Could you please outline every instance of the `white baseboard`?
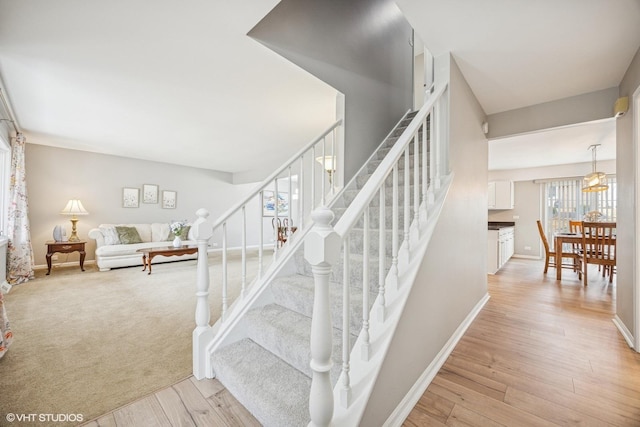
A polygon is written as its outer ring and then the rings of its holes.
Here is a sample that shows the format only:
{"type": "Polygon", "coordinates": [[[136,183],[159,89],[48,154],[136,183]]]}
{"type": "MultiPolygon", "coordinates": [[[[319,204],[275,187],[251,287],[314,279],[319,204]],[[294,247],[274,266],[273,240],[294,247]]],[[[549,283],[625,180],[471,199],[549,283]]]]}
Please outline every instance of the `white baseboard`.
{"type": "Polygon", "coordinates": [[[511,257],[513,258],[528,259],[536,260],[540,260],[543,259],[539,256],[531,255],[515,254],[511,257]]]}
{"type": "Polygon", "coordinates": [[[476,305],[457,329],[419,378],[385,422],[382,427],[397,427],[401,426],[410,413],[426,390],[431,382],[452,352],[459,341],[490,298],[488,292],[476,305]]]}
{"type": "Polygon", "coordinates": [[[618,316],[619,315],[615,315],[615,316],[612,320],[614,324],[621,334],[627,343],[629,347],[633,349],[637,352],[640,352],[640,349],[634,347],[634,337],[626,326],[618,316]]]}

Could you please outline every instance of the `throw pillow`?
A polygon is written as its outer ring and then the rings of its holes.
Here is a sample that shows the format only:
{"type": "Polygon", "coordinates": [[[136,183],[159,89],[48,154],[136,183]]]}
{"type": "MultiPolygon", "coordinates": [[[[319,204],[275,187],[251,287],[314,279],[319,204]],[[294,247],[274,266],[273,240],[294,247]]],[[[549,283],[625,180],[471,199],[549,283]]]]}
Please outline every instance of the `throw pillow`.
{"type": "MultiPolygon", "coordinates": [[[[183,240],[189,240],[188,237],[191,226],[187,225],[188,226],[183,227],[182,231],[180,232],[179,237],[183,240]]],[[[167,242],[172,240],[176,237],[174,233],[171,230],[167,238],[167,242]]]]}
{"type": "Polygon", "coordinates": [[[117,232],[114,226],[106,226],[104,227],[100,227],[100,229],[104,237],[105,246],[106,245],[115,245],[120,243],[119,237],[117,232]]]}
{"type": "Polygon", "coordinates": [[[134,227],[116,226],[115,228],[119,238],[120,243],[125,244],[143,243],[136,228],[134,227]]]}

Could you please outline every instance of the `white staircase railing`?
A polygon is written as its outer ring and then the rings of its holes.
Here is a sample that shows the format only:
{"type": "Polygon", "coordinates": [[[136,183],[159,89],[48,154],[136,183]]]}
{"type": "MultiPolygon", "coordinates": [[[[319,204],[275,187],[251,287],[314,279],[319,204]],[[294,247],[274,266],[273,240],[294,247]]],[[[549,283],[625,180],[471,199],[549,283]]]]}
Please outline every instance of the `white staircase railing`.
{"type": "Polygon", "coordinates": [[[196,327],[193,333],[193,373],[198,380],[206,376],[209,356],[206,349],[213,339],[214,332],[210,323],[211,316],[209,298],[210,286],[208,252],[210,241],[216,238],[221,241],[221,258],[222,268],[219,299],[220,303],[220,320],[223,324],[228,317],[232,301],[229,294],[228,267],[228,254],[240,252],[240,299],[247,297],[250,276],[254,282],[263,278],[267,269],[274,264],[281,249],[278,238],[278,229],[281,225],[291,241],[297,238],[296,229],[301,230],[309,219],[312,211],[320,205],[325,205],[330,198],[334,196],[341,185],[334,177],[335,165],[341,163],[338,158],[342,127],[342,120],[338,120],[315,139],[311,141],[268,177],[248,195],[216,220],[213,224],[208,220],[209,212],[202,208],[195,213],[198,217],[192,226],[194,238],[198,241],[198,254],[196,306],[195,320],[196,327]],[[247,256],[248,249],[257,247],[258,256],[257,264],[251,272],[247,256]],[[234,243],[229,233],[229,225],[241,230],[234,243]],[[248,230],[258,235],[257,241],[247,242],[248,230]],[[264,252],[273,250],[273,256],[267,259],[264,252]]]}
{"type": "Polygon", "coordinates": [[[341,425],[357,425],[367,400],[361,394],[369,394],[384,351],[384,344],[372,342],[390,320],[387,315],[388,296],[398,293],[402,277],[418,246],[422,244],[420,233],[426,228],[435,201],[441,201],[443,182],[449,182],[448,141],[448,85],[444,84],[435,90],[334,227],[330,226],[335,214],[323,205],[312,214],[314,226],[304,239],[305,258],[312,266],[315,284],[315,293],[311,337],[311,366],[313,374],[309,405],[312,426],[341,425]],[[330,381],[332,338],[332,325],[329,302],[329,275],[341,252],[343,257],[343,369],[338,383],[333,390],[330,381]],[[351,305],[350,288],[352,283],[350,241],[362,233],[362,279],[357,281],[362,289],[362,324],[354,349],[350,352],[350,321],[351,305]],[[391,245],[389,258],[386,247],[387,235],[386,219],[389,214],[386,208],[387,184],[391,184],[391,245]],[[372,308],[369,300],[371,292],[370,282],[375,280],[375,262],[377,262],[377,296],[372,308]],[[378,239],[370,239],[373,212],[377,214],[378,239]],[[343,413],[358,413],[346,423],[344,417],[337,421],[334,410],[343,413]],[[355,379],[352,365],[357,362],[360,367],[355,379]],[[357,397],[351,385],[355,382],[359,384],[357,397]],[[399,218],[403,214],[403,229],[399,229],[399,218]],[[376,361],[367,367],[367,362],[374,357],[376,361]],[[357,400],[360,408],[352,407],[357,400]]]}

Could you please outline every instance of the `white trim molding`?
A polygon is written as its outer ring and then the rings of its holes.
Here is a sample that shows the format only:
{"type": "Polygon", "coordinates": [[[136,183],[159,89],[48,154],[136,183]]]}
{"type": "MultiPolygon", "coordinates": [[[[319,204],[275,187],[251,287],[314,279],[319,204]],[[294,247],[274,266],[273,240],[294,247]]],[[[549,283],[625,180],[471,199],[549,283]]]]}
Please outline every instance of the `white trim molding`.
{"type": "Polygon", "coordinates": [[[382,427],[396,427],[401,426],[435,377],[467,330],[490,298],[488,292],[476,305],[457,329],[419,378],[385,422],[382,427]]]}
{"type": "Polygon", "coordinates": [[[612,320],[614,324],[621,334],[629,346],[637,351],[638,351],[638,348],[634,346],[634,339],[633,335],[618,316],[616,315],[612,320]]]}

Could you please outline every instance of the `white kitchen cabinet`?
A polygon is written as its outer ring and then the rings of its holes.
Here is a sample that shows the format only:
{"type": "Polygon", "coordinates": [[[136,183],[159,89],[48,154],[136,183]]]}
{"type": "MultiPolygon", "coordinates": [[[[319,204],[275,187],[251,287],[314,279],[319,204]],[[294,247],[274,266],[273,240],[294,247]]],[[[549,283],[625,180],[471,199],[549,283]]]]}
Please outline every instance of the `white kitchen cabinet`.
{"type": "Polygon", "coordinates": [[[504,227],[497,230],[488,230],[487,272],[490,274],[495,274],[513,255],[515,250],[514,239],[514,227],[504,227]]]}
{"type": "Polygon", "coordinates": [[[488,208],[493,210],[508,209],[514,209],[514,185],[512,181],[492,181],[488,183],[488,208]]]}

